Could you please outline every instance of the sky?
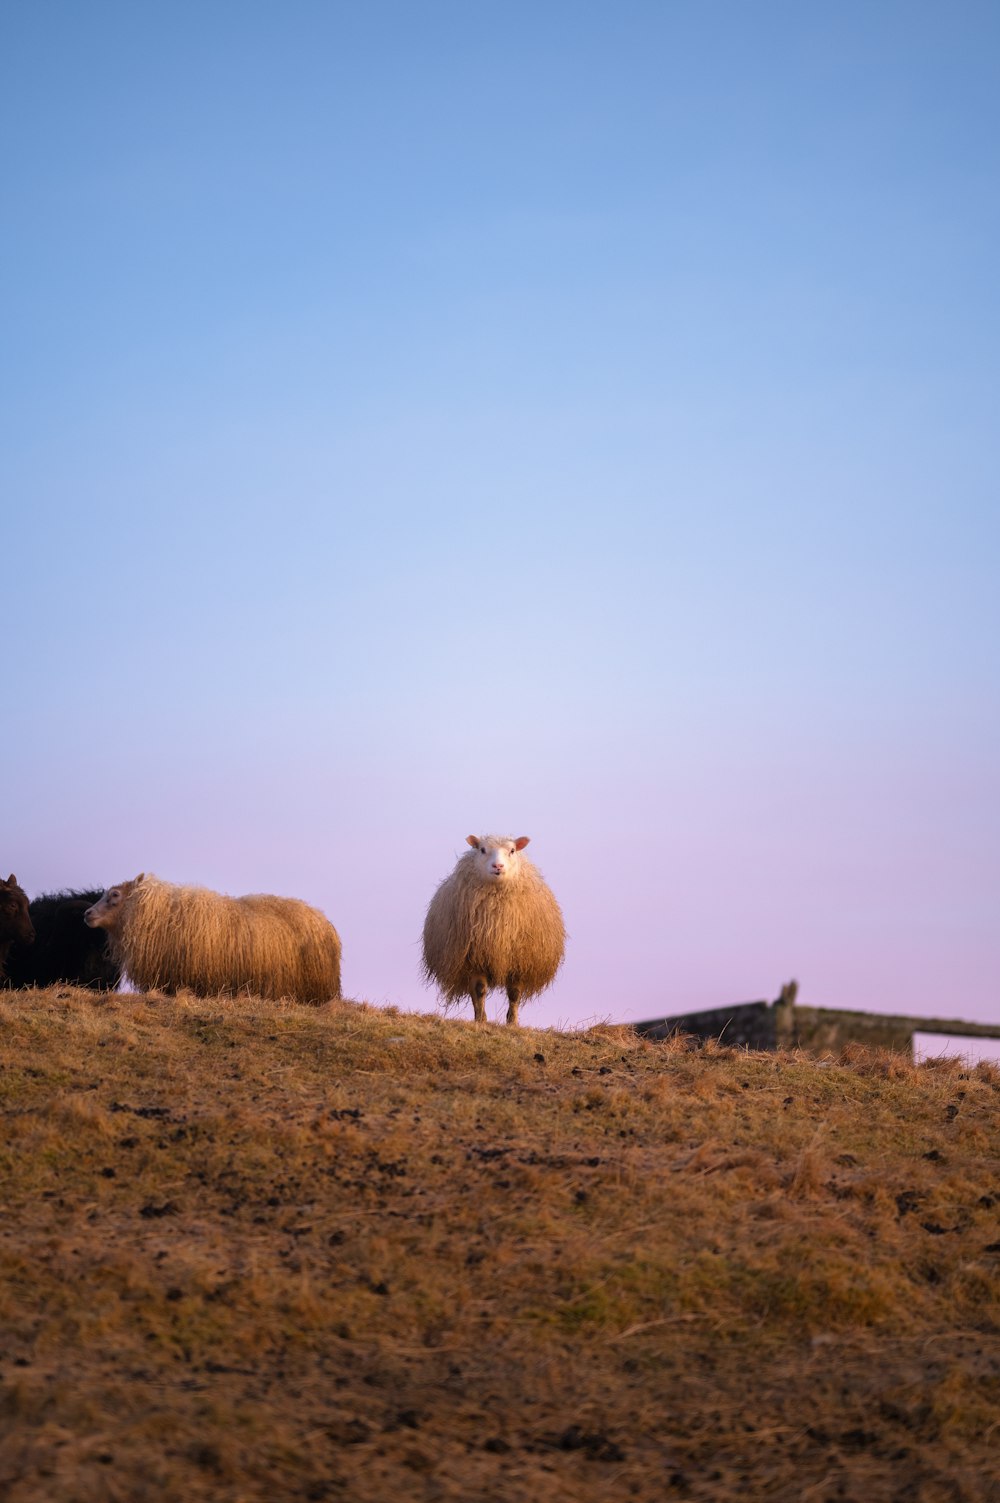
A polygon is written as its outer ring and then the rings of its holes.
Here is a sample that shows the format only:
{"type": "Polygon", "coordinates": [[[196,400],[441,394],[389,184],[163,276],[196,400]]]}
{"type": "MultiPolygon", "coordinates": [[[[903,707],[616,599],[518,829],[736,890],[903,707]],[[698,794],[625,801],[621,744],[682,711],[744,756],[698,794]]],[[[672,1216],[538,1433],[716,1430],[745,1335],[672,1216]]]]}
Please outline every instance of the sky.
{"type": "Polygon", "coordinates": [[[6,634],[0,858],[30,892],[117,882],[142,870],[235,893],[271,890],[318,904],[341,932],[347,995],[430,1011],[418,971],[423,911],[472,833],[522,834],[563,907],[570,941],[560,979],[521,1016],[539,1026],[628,1022],[774,995],[795,976],[801,1003],[1000,1022],[1000,438],[1000,12],[990,3],[739,4],[735,0],[287,3],[136,4],[41,0],[0,10],[0,458],[6,634]]]}

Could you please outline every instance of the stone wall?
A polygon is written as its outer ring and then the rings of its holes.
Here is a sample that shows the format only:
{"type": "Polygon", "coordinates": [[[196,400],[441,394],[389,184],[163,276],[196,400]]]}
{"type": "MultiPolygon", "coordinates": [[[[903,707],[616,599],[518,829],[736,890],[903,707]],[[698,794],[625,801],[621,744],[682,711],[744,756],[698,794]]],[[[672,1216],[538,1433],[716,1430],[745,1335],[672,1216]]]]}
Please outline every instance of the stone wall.
{"type": "Polygon", "coordinates": [[[652,1039],[663,1039],[675,1033],[690,1034],[703,1039],[720,1039],[726,1044],[760,1050],[776,1048],[774,1008],[767,1001],[759,1001],[719,1009],[647,1021],[636,1025],[636,1030],[645,1037],[652,1039]]]}
{"type": "Polygon", "coordinates": [[[802,1048],[816,1053],[839,1052],[846,1044],[854,1042],[895,1050],[913,1056],[913,1035],[918,1032],[973,1037],[1000,1038],[1000,1026],[967,1023],[959,1020],[931,1019],[824,1008],[803,1007],[796,1004],[794,983],[787,985],[776,1003],[760,1001],[646,1021],[635,1025],[637,1032],[650,1039],[663,1039],[675,1033],[689,1034],[704,1040],[717,1039],[726,1044],[758,1050],[802,1048]]]}

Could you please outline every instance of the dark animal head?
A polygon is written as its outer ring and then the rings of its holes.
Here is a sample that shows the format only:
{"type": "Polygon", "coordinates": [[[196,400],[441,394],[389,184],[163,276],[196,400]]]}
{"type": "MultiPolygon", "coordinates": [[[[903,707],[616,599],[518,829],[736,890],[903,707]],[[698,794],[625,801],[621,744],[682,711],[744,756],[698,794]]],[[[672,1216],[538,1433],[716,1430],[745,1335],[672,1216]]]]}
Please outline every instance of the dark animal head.
{"type": "Polygon", "coordinates": [[[16,941],[26,945],[34,942],[35,934],[29,915],[29,906],[27,896],[18,884],[15,876],[11,874],[6,881],[0,878],[0,941],[16,941]]]}

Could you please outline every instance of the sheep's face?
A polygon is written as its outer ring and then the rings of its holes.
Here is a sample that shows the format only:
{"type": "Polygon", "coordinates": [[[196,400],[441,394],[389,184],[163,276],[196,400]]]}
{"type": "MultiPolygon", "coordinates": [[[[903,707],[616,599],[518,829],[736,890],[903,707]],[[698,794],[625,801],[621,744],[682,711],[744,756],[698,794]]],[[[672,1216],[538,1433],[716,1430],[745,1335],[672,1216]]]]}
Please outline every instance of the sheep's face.
{"type": "Polygon", "coordinates": [[[521,853],[530,841],[528,836],[517,837],[481,836],[469,835],[466,840],[474,852],[476,867],[482,881],[504,883],[516,880],[521,868],[521,853]]]}
{"type": "Polygon", "coordinates": [[[115,928],[121,916],[122,905],[126,896],[143,880],[144,874],[140,874],[136,879],[122,883],[107,889],[97,903],[88,908],[83,915],[85,923],[90,927],[109,930],[115,928]]]}
{"type": "Polygon", "coordinates": [[[11,874],[7,880],[0,879],[0,940],[15,940],[25,944],[30,944],[34,941],[35,933],[29,914],[29,908],[27,896],[20,887],[15,876],[11,874]]]}

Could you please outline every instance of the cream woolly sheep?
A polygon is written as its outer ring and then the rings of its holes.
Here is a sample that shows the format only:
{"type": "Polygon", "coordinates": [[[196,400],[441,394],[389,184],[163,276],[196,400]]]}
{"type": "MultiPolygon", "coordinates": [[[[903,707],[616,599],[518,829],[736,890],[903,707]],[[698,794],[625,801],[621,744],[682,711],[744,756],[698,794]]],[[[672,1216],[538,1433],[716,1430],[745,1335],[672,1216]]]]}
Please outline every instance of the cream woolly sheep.
{"type": "Polygon", "coordinates": [[[112,957],[139,990],[161,989],[172,992],[186,987],[201,996],[244,992],[274,999],[286,997],[313,1004],[340,997],[341,944],[337,932],[322,913],[298,900],[259,894],[233,898],[200,887],[170,885],[151,875],[143,875],[110,888],[83,916],[89,927],[107,929],[112,957]]]}
{"type": "Polygon", "coordinates": [[[504,987],[508,1000],[507,1024],[517,1025],[519,1003],[543,991],[552,982],[564,958],[565,932],[560,906],[534,864],[522,854],[530,837],[467,836],[471,850],[459,858],[452,873],[440,884],[429,905],[423,930],[423,971],[428,982],[436,983],[448,1005],[467,995],[472,998],[475,1022],[485,1021],[485,996],[490,989],[504,987]]]}

